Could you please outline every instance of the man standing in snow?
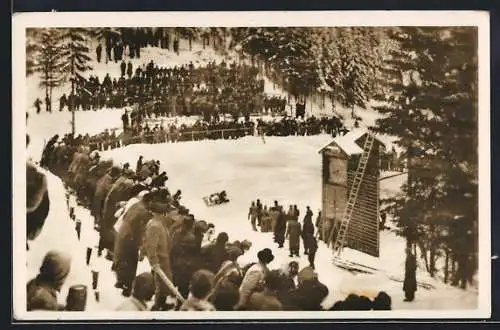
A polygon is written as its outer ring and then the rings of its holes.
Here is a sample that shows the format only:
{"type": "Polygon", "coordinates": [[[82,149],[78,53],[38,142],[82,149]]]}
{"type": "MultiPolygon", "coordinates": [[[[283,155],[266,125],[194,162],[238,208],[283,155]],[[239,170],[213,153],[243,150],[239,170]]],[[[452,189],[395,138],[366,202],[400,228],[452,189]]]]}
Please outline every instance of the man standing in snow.
{"type": "Polygon", "coordinates": [[[122,120],[123,126],[123,130],[126,131],[128,129],[129,125],[129,118],[127,110],[125,110],[125,111],[121,118],[122,120]]]}
{"type": "Polygon", "coordinates": [[[130,80],[132,77],[133,71],[133,67],[131,62],[129,61],[127,65],[127,75],[130,80]]]}
{"type": "Polygon", "coordinates": [[[258,211],[257,206],[254,204],[256,203],[252,201],[249,211],[248,217],[251,221],[252,227],[254,231],[257,231],[256,224],[257,217],[258,211]]]}
{"type": "Polygon", "coordinates": [[[300,240],[301,232],[301,226],[299,222],[293,218],[288,221],[287,226],[285,237],[289,239],[289,243],[290,257],[296,256],[299,257],[300,240]]]}
{"type": "Polygon", "coordinates": [[[99,64],[101,60],[102,48],[101,43],[100,45],[100,42],[96,48],[97,63],[98,62],[99,64]]]}
{"type": "Polygon", "coordinates": [[[413,302],[415,295],[416,290],[417,292],[416,269],[417,267],[416,262],[416,258],[411,251],[411,249],[407,248],[406,253],[405,271],[405,275],[403,289],[405,293],[405,297],[404,302],[413,302]]]}
{"type": "Polygon", "coordinates": [[[127,65],[126,64],[124,60],[123,59],[120,65],[121,75],[121,77],[124,77],[125,75],[127,65]]]}
{"type": "Polygon", "coordinates": [[[313,226],[312,218],[313,214],[308,205],[307,209],[305,217],[304,216],[303,229],[302,236],[304,248],[304,254],[308,254],[311,240],[314,238],[314,224],[313,226]]]}
{"type": "Polygon", "coordinates": [[[41,111],[41,107],[42,101],[38,98],[37,98],[34,103],[34,105],[36,109],[36,113],[39,114],[41,111]]]}

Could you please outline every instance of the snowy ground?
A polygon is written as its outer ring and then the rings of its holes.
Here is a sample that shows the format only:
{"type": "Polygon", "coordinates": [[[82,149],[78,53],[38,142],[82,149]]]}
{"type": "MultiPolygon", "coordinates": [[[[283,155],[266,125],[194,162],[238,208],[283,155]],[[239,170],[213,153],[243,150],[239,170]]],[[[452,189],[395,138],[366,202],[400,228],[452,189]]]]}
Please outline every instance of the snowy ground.
{"type": "MultiPolygon", "coordinates": [[[[266,247],[271,248],[276,257],[270,266],[277,269],[291,260],[286,249],[278,249],[272,242],[271,234],[252,231],[247,215],[249,202],[258,198],[268,205],[277,200],[284,205],[297,204],[302,213],[307,205],[316,213],[320,205],[321,195],[320,159],[317,150],[331,139],[327,136],[310,137],[268,138],[264,146],[259,138],[249,137],[235,141],[211,141],[153,145],[134,145],[106,152],[103,157],[112,159],[119,163],[128,162],[133,163],[139,155],[160,160],[162,168],[168,172],[170,190],[179,189],[183,190],[183,202],[197,218],[215,223],[217,231],[226,231],[232,240],[250,239],[254,244],[249,252],[238,261],[243,264],[254,261],[257,251],[266,247]],[[201,197],[222,189],[227,190],[231,202],[223,206],[207,208],[201,197]]],[[[397,310],[414,309],[472,309],[477,307],[477,293],[471,290],[464,291],[443,284],[428,277],[423,270],[418,271],[417,281],[435,286],[430,291],[420,287],[414,303],[403,303],[402,283],[389,279],[389,277],[403,280],[404,258],[404,240],[385,230],[381,235],[381,258],[373,258],[347,249],[343,256],[382,270],[376,274],[366,275],[356,275],[337,268],[331,262],[332,253],[324,244],[320,244],[316,262],[320,280],[329,287],[330,293],[324,303],[326,307],[354,292],[373,297],[382,289],[393,297],[393,308],[397,310]]],[[[110,262],[101,258],[92,260],[90,267],[85,265],[86,247],[96,247],[98,234],[92,229],[92,221],[88,211],[80,207],[76,207],[76,217],[82,221],[82,234],[80,242],[76,237],[72,220],[68,216],[63,189],[59,179],[49,174],[51,197],[54,201],[47,224],[38,240],[31,245],[28,254],[28,274],[30,278],[36,274],[44,253],[50,248],[58,248],[71,252],[74,258],[73,267],[66,287],[76,283],[86,283],[89,288],[88,311],[113,310],[123,299],[118,290],[113,287],[115,281],[110,262]],[[99,288],[101,299],[100,303],[96,303],[91,288],[91,269],[100,270],[99,288]]],[[[381,181],[383,195],[397,193],[404,179],[404,175],[381,181]]],[[[138,272],[149,271],[147,262],[141,262],[138,272]]],[[[306,256],[295,259],[304,267],[308,264],[306,256]]],[[[60,297],[63,303],[66,295],[64,289],[60,297]]],[[[74,205],[74,199],[69,204],[74,205]]]]}
{"type": "MultiPolygon", "coordinates": [[[[256,252],[265,247],[272,248],[276,258],[271,267],[280,267],[289,261],[288,250],[277,248],[272,242],[271,234],[252,231],[247,216],[249,203],[258,198],[269,205],[276,199],[284,205],[297,204],[303,214],[307,205],[317,214],[321,199],[321,162],[318,150],[332,139],[327,135],[308,137],[268,137],[265,144],[257,137],[248,137],[234,141],[223,140],[149,145],[133,145],[103,153],[103,158],[111,158],[117,163],[135,163],[139,155],[160,160],[169,177],[168,185],[171,190],[181,189],[183,193],[183,202],[197,218],[213,222],[219,231],[226,231],[232,240],[250,239],[254,244],[252,249],[239,259],[241,263],[255,261],[256,252]],[[223,206],[207,208],[201,198],[223,188],[227,191],[231,202],[223,206]]],[[[389,278],[403,279],[404,253],[404,240],[385,230],[381,235],[381,258],[373,258],[354,251],[345,251],[346,257],[383,270],[373,275],[355,275],[335,267],[331,261],[332,252],[321,243],[319,249],[316,262],[320,279],[331,291],[324,304],[327,308],[350,293],[360,293],[371,297],[383,289],[393,297],[393,308],[397,310],[414,309],[436,310],[441,309],[472,309],[477,307],[477,292],[470,290],[465,291],[448,286],[428,277],[424,271],[420,270],[417,277],[420,282],[431,284],[435,289],[427,290],[420,287],[414,303],[403,303],[402,284],[389,278]]],[[[50,197],[53,203],[46,225],[39,238],[29,246],[27,264],[27,280],[36,275],[44,254],[50,249],[55,248],[71,252],[73,256],[72,270],[60,297],[63,304],[69,286],[76,283],[84,283],[89,287],[88,311],[112,311],[124,299],[114,287],[114,275],[110,270],[110,261],[93,258],[90,267],[85,264],[86,248],[97,245],[97,235],[88,211],[76,206],[76,217],[82,221],[81,241],[75,236],[74,223],[69,217],[61,181],[48,173],[50,197]],[[100,303],[95,301],[91,287],[91,269],[98,269],[100,273],[99,283],[100,303]]],[[[63,134],[70,131],[71,113],[61,112],[34,114],[31,107],[27,130],[32,139],[27,154],[35,160],[39,159],[45,141],[56,133],[63,134]]],[[[161,65],[177,65],[190,62],[199,63],[215,59],[219,62],[223,58],[208,50],[202,54],[200,45],[193,44],[194,52],[183,52],[178,56],[168,51],[155,48],[147,48],[142,51],[140,60],[133,60],[134,66],[146,63],[152,59],[161,65]]],[[[107,128],[120,127],[121,110],[109,110],[76,112],[76,133],[97,134],[107,128]]],[[[398,176],[381,182],[381,194],[387,196],[398,192],[406,176],[398,176]]],[[[113,76],[119,75],[119,64],[94,64],[93,74],[102,79],[107,71],[113,76]]],[[[39,90],[36,77],[27,78],[29,106],[37,96],[43,96],[43,91],[39,90]]],[[[371,125],[378,116],[371,110],[360,110],[356,113],[363,118],[362,126],[371,125]]],[[[282,91],[266,79],[266,93],[284,95],[282,91]]],[[[326,113],[315,101],[307,107],[309,113],[326,113]]],[[[149,271],[149,266],[144,262],[139,265],[138,272],[149,271]]],[[[308,264],[304,255],[298,260],[303,267],[308,264]]],[[[350,110],[342,110],[345,118],[349,118],[350,110]]],[[[382,137],[385,142],[390,143],[392,137],[382,137]]],[[[55,90],[54,99],[63,93],[55,90]]]]}

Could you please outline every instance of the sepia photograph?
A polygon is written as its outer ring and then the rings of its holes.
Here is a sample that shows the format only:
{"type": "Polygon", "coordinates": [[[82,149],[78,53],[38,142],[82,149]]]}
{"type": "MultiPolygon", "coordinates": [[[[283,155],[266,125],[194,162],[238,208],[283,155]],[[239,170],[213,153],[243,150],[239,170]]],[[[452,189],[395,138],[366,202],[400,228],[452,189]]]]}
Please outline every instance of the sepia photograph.
{"type": "Polygon", "coordinates": [[[184,320],[225,319],[230,320],[374,318],[489,318],[491,310],[490,227],[489,17],[487,12],[373,12],[280,12],[30,13],[13,16],[13,311],[15,320],[184,320]]]}

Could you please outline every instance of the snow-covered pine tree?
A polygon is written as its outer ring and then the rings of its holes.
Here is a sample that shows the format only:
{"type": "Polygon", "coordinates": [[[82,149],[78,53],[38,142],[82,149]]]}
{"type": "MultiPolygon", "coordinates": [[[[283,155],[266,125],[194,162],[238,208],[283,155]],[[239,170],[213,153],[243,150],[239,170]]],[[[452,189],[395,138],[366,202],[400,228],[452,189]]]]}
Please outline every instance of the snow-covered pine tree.
{"type": "Polygon", "coordinates": [[[40,29],[28,28],[26,31],[26,76],[34,74],[39,63],[38,64],[40,54],[39,53],[39,46],[38,44],[40,40],[40,29]]]}
{"type": "MultiPolygon", "coordinates": [[[[89,37],[91,32],[89,29],[81,28],[65,28],[61,30],[60,40],[64,43],[64,49],[61,55],[63,66],[61,71],[65,73],[66,77],[71,83],[71,95],[76,95],[76,89],[84,79],[83,73],[93,68],[88,64],[91,60],[89,53],[89,37]]],[[[74,111],[74,106],[71,104],[72,116],[72,133],[75,134],[74,111]]]]}
{"type": "Polygon", "coordinates": [[[340,87],[341,93],[337,93],[337,101],[343,106],[351,109],[352,118],[356,117],[354,110],[356,106],[364,108],[375,93],[377,72],[380,65],[380,59],[378,47],[378,40],[374,35],[373,29],[364,27],[360,28],[356,27],[349,27],[345,28],[339,28],[335,41],[335,45],[338,49],[340,57],[341,76],[340,87]]]}
{"type": "Polygon", "coordinates": [[[403,188],[404,195],[391,201],[390,209],[410,247],[418,246],[430,274],[434,275],[437,270],[436,261],[443,252],[457,264],[451,277],[458,278],[463,288],[477,268],[477,117],[476,36],[475,31],[468,28],[447,29],[408,27],[391,30],[391,37],[400,47],[391,51],[390,56],[385,62],[385,70],[388,94],[382,101],[383,105],[374,108],[385,116],[377,122],[376,131],[398,136],[396,143],[403,147],[408,157],[408,182],[403,188]]]}
{"type": "Polygon", "coordinates": [[[51,113],[52,95],[53,88],[60,86],[64,80],[63,67],[64,65],[62,57],[62,53],[63,47],[60,42],[60,31],[53,28],[44,28],[38,30],[35,36],[36,38],[30,46],[30,51],[33,56],[30,66],[30,70],[40,74],[40,87],[45,89],[46,110],[51,113]]]}

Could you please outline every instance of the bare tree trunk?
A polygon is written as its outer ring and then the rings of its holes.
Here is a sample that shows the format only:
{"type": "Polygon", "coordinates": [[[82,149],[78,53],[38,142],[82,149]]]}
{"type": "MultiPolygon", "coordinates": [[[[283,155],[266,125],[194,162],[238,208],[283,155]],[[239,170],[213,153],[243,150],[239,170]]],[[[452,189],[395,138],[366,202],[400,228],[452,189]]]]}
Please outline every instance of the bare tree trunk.
{"type": "Polygon", "coordinates": [[[444,283],[447,283],[449,279],[449,251],[447,247],[445,250],[445,261],[444,278],[444,283]]]}
{"type": "Polygon", "coordinates": [[[421,252],[421,254],[424,259],[426,269],[430,274],[430,269],[429,262],[427,254],[427,251],[423,243],[422,242],[418,242],[419,247],[421,252]]]}

